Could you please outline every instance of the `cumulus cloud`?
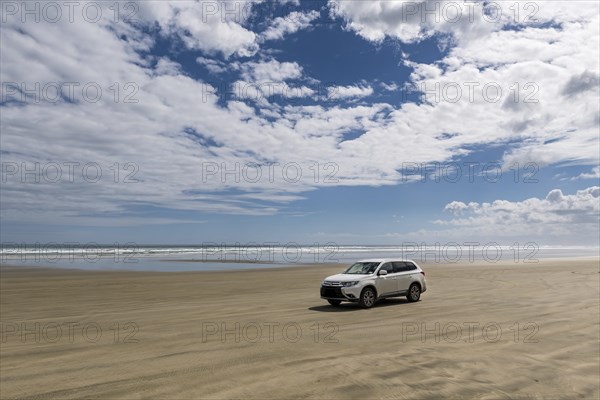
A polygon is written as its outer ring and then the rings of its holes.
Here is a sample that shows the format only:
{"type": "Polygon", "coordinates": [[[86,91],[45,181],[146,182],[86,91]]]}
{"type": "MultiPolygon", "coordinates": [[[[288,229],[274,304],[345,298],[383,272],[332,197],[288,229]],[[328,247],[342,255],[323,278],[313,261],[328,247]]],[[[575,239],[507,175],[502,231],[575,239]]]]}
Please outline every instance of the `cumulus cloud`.
{"type": "Polygon", "coordinates": [[[408,0],[392,1],[378,0],[366,2],[358,1],[344,1],[330,0],[328,4],[331,17],[340,18],[344,21],[346,29],[353,31],[367,40],[375,42],[382,42],[387,36],[409,43],[419,41],[438,33],[451,34],[458,38],[478,36],[490,31],[494,27],[484,19],[484,12],[480,3],[461,2],[441,0],[437,1],[416,1],[408,0]]]}
{"type": "Polygon", "coordinates": [[[445,210],[455,216],[451,219],[434,221],[439,225],[469,229],[490,236],[494,234],[506,236],[517,235],[533,235],[538,238],[544,235],[561,236],[574,235],[581,238],[582,234],[594,235],[597,240],[598,227],[600,223],[600,187],[596,186],[577,191],[575,194],[565,194],[559,189],[551,190],[545,198],[531,198],[521,201],[497,200],[483,203],[454,201],[445,206],[445,210]]]}
{"type": "Polygon", "coordinates": [[[258,52],[257,36],[254,32],[244,27],[244,23],[252,14],[252,6],[259,1],[253,0],[227,0],[218,2],[206,0],[199,1],[136,1],[139,11],[136,16],[139,22],[147,24],[151,26],[158,25],[163,36],[178,36],[189,49],[201,50],[210,53],[219,53],[226,57],[234,55],[250,56],[258,52]]]}

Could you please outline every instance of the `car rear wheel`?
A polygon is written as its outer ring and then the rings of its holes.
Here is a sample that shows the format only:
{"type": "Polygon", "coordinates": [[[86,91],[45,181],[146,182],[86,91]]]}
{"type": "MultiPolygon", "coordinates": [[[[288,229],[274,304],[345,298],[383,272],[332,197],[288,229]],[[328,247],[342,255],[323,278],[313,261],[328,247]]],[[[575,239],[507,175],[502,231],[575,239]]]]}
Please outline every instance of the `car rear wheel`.
{"type": "Polygon", "coordinates": [[[415,302],[419,301],[421,292],[421,289],[419,285],[415,283],[413,283],[410,287],[407,296],[407,300],[410,302],[415,302]]]}
{"type": "Polygon", "coordinates": [[[339,306],[341,303],[341,301],[339,300],[328,300],[329,304],[333,306],[339,306]]]}
{"type": "Polygon", "coordinates": [[[369,308],[373,306],[375,304],[376,300],[376,294],[373,288],[368,287],[364,289],[361,293],[360,297],[359,304],[362,308],[369,308]]]}

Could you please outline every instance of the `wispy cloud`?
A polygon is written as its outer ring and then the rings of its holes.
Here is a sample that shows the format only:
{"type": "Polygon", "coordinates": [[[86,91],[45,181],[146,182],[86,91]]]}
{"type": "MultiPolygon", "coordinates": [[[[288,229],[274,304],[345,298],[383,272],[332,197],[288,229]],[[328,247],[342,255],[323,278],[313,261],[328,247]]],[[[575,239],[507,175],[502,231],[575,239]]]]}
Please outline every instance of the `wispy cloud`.
{"type": "Polygon", "coordinates": [[[259,38],[261,41],[274,40],[280,40],[284,38],[284,36],[292,34],[300,30],[308,28],[311,24],[311,22],[318,18],[320,15],[319,11],[312,10],[307,12],[301,12],[295,11],[283,17],[277,17],[266,30],[260,33],[259,38]]]}

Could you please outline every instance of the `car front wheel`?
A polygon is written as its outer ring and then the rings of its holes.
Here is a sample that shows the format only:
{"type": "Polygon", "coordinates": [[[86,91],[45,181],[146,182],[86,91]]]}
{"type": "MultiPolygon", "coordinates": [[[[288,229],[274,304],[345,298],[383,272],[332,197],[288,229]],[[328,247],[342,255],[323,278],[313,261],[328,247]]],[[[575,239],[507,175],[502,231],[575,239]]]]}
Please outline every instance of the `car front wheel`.
{"type": "Polygon", "coordinates": [[[365,288],[361,293],[360,297],[359,304],[362,308],[369,308],[373,306],[375,304],[376,300],[376,294],[373,288],[365,288]]]}
{"type": "Polygon", "coordinates": [[[410,302],[415,302],[419,301],[421,292],[421,289],[419,285],[415,283],[413,283],[410,287],[408,292],[407,299],[410,302]]]}
{"type": "Polygon", "coordinates": [[[328,300],[329,304],[333,306],[339,306],[341,303],[341,301],[339,300],[328,300]]]}

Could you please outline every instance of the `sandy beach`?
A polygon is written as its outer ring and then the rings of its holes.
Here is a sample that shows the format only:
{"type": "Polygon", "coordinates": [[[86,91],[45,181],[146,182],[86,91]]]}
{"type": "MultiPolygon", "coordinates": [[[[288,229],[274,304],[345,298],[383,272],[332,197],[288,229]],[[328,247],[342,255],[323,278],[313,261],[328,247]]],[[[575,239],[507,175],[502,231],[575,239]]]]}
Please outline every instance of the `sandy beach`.
{"type": "Polygon", "coordinates": [[[2,325],[0,398],[197,399],[279,399],[304,398],[339,399],[395,398],[400,399],[598,399],[600,395],[599,262],[595,259],[542,261],[536,264],[424,265],[429,287],[419,303],[407,303],[405,299],[388,300],[367,311],[347,303],[336,309],[318,297],[321,279],[343,269],[341,265],[322,265],[263,270],[175,273],[64,270],[2,267],[0,319],[2,325]]]}

